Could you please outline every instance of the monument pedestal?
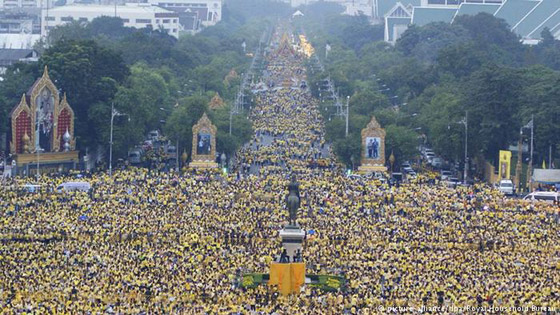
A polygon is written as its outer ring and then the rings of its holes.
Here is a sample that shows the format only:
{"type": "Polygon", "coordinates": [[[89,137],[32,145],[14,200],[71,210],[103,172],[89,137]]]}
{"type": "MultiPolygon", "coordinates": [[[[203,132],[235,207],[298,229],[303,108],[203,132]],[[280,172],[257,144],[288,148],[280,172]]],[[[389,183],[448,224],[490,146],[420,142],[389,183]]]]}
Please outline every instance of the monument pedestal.
{"type": "Polygon", "coordinates": [[[299,249],[301,254],[302,250],[302,244],[305,237],[306,232],[298,226],[293,226],[289,225],[280,231],[280,236],[282,240],[282,245],[284,249],[286,249],[287,254],[292,260],[295,255],[299,249]]]}
{"type": "Polygon", "coordinates": [[[79,163],[79,151],[70,151],[66,152],[47,152],[38,154],[34,153],[24,153],[13,156],[17,166],[17,174],[22,175],[24,171],[28,175],[34,175],[37,171],[37,165],[38,159],[41,173],[49,173],[66,172],[72,169],[76,169],[77,163],[79,163]]]}
{"type": "Polygon", "coordinates": [[[213,168],[218,168],[218,163],[217,163],[213,161],[192,161],[189,165],[190,168],[206,168],[204,169],[213,168]]]}
{"type": "Polygon", "coordinates": [[[375,165],[365,164],[367,165],[363,165],[358,168],[358,172],[364,174],[376,172],[385,172],[387,171],[387,167],[382,165],[375,165]]]}

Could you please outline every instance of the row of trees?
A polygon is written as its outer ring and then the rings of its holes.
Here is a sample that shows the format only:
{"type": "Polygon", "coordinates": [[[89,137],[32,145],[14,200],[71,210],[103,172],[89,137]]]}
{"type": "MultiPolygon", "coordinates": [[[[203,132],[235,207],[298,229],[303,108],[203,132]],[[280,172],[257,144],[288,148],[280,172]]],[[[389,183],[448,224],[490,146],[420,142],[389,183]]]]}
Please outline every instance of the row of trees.
{"type": "MultiPolygon", "coordinates": [[[[415,157],[419,137],[425,136],[438,153],[449,160],[462,161],[464,144],[464,127],[459,123],[468,111],[469,121],[469,157],[477,156],[496,163],[499,149],[505,149],[519,139],[519,129],[535,116],[535,135],[536,161],[548,160],[549,147],[555,152],[559,143],[560,127],[556,122],[560,120],[560,100],[558,94],[560,43],[545,29],[542,35],[543,40],[536,46],[524,46],[505,22],[483,12],[475,16],[461,16],[456,18],[453,24],[433,23],[422,27],[412,26],[405,32],[394,47],[379,41],[363,42],[359,39],[352,39],[352,35],[321,27],[321,21],[303,21],[301,26],[306,30],[326,66],[325,73],[315,73],[310,80],[316,96],[320,93],[320,82],[327,76],[334,80],[342,96],[350,95],[350,141],[344,141],[344,122],[340,119],[332,119],[327,124],[328,136],[335,144],[335,149],[349,166],[352,156],[357,160],[360,155],[360,131],[374,114],[387,130],[387,156],[393,151],[400,161],[415,157]],[[328,42],[332,48],[325,59],[325,47],[328,42]]],[[[362,18],[331,17],[333,21],[347,25],[336,29],[366,27],[362,18]]],[[[383,32],[374,26],[367,27],[379,37],[383,32]]]]}
{"type": "Polygon", "coordinates": [[[26,90],[41,73],[44,66],[48,66],[50,76],[61,91],[67,94],[68,100],[76,114],[75,129],[79,150],[92,149],[108,144],[111,103],[120,112],[128,114],[130,120],[116,122],[114,136],[114,156],[124,156],[129,148],[140,142],[149,130],[163,129],[171,139],[179,139],[181,148],[190,148],[192,139],[192,126],[208,108],[208,102],[217,92],[225,100],[226,106],[208,114],[218,127],[217,151],[231,154],[242,143],[248,140],[251,134],[251,126],[245,115],[234,116],[233,134],[229,137],[229,109],[239,88],[240,76],[224,79],[232,69],[241,75],[251,61],[251,56],[244,53],[241,43],[246,42],[248,52],[255,49],[264,29],[271,25],[269,19],[272,14],[282,14],[278,10],[257,19],[249,17],[245,7],[252,5],[253,0],[233,0],[223,6],[223,20],[215,26],[207,28],[195,35],[183,35],[178,40],[159,30],[127,28],[120,18],[100,17],[85,25],[77,22],[58,27],[52,30],[46,43],[40,43],[37,48],[42,54],[37,64],[16,64],[7,71],[0,85],[0,120],[5,122],[0,125],[0,133],[7,131],[9,112],[26,90]]]}

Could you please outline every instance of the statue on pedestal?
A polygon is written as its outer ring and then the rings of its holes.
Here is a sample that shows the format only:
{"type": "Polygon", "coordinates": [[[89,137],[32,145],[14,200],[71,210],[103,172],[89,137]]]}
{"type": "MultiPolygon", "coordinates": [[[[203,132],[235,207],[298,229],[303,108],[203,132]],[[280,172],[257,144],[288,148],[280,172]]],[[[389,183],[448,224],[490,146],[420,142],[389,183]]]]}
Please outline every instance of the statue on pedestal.
{"type": "Polygon", "coordinates": [[[299,183],[296,180],[295,174],[294,176],[293,174],[291,182],[288,185],[288,189],[289,193],[287,199],[287,205],[289,212],[289,225],[297,226],[296,220],[297,218],[297,210],[299,209],[300,205],[299,183]]]}

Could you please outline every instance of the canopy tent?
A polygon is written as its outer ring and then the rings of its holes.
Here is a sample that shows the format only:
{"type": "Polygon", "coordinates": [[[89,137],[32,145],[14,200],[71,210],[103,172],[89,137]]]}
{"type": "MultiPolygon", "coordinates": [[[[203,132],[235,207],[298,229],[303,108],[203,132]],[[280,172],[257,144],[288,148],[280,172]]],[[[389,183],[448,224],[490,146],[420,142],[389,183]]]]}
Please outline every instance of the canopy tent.
{"type": "Polygon", "coordinates": [[[532,175],[533,182],[552,185],[555,184],[560,184],[560,169],[534,169],[533,172],[533,177],[532,175]]]}

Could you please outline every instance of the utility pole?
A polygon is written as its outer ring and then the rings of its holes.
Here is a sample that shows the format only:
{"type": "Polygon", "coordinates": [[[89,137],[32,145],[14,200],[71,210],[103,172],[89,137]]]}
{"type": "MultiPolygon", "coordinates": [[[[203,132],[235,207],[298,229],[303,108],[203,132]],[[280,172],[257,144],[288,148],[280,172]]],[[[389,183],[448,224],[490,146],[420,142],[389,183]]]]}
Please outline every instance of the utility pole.
{"type": "Polygon", "coordinates": [[[552,146],[553,145],[549,144],[549,169],[552,169],[552,146]]]}
{"type": "Polygon", "coordinates": [[[533,159],[534,145],[533,147],[534,141],[534,115],[531,115],[531,120],[528,127],[529,127],[531,131],[530,146],[530,159],[527,172],[527,179],[529,191],[532,189],[532,173],[533,159]]]}
{"type": "Polygon", "coordinates": [[[114,106],[114,102],[112,102],[111,107],[111,112],[110,131],[110,138],[109,145],[110,143],[109,158],[109,175],[111,178],[112,174],[112,156],[113,136],[113,126],[115,114],[114,106]]]}
{"type": "Polygon", "coordinates": [[[111,111],[110,132],[110,138],[109,145],[110,143],[109,158],[109,176],[112,176],[112,155],[113,137],[113,133],[114,117],[117,116],[128,116],[130,122],[130,116],[127,115],[129,114],[124,114],[120,113],[114,109],[114,102],[112,102],[111,107],[111,111]]]}
{"type": "Polygon", "coordinates": [[[466,186],[467,181],[468,171],[468,111],[466,111],[465,114],[464,124],[465,126],[465,155],[464,174],[463,182],[466,186]]]}
{"type": "Polygon", "coordinates": [[[350,96],[348,94],[347,99],[346,107],[345,122],[345,137],[348,137],[349,129],[349,100],[350,96]]]}
{"type": "Polygon", "coordinates": [[[516,168],[516,186],[518,193],[521,193],[521,183],[522,163],[522,159],[523,143],[522,145],[523,139],[522,141],[523,135],[523,130],[524,129],[520,128],[520,135],[518,143],[518,154],[516,168]]]}
{"type": "Polygon", "coordinates": [[[36,149],[37,157],[37,180],[39,180],[40,174],[40,153],[42,149],[41,149],[38,145],[36,149]]]}
{"type": "Polygon", "coordinates": [[[233,113],[233,109],[230,110],[229,121],[229,135],[232,135],[232,123],[233,113]]]}

